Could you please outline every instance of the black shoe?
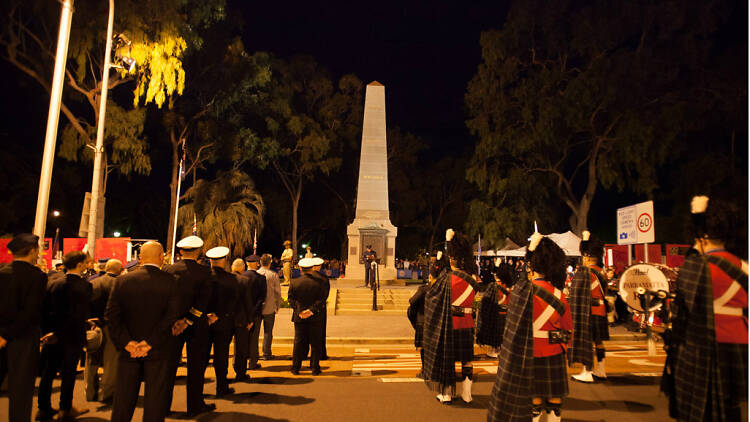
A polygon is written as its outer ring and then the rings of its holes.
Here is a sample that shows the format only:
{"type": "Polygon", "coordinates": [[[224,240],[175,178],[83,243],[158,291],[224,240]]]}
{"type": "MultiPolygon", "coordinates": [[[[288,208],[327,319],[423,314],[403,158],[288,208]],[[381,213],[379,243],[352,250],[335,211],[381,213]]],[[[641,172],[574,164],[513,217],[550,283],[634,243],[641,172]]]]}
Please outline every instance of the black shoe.
{"type": "Polygon", "coordinates": [[[326,361],[330,359],[328,355],[324,355],[326,356],[323,356],[319,359],[325,361],[326,361]]]}
{"type": "Polygon", "coordinates": [[[234,378],[234,382],[245,382],[249,380],[250,378],[248,375],[244,374],[242,375],[238,375],[234,378]]]}
{"type": "Polygon", "coordinates": [[[236,391],[233,388],[229,387],[226,388],[222,389],[217,389],[216,396],[219,397],[220,397],[232,394],[236,391]]]}
{"type": "Polygon", "coordinates": [[[322,371],[321,372],[321,368],[317,367],[312,370],[312,375],[315,376],[320,375],[322,371]]]}
{"type": "Polygon", "coordinates": [[[274,357],[273,355],[269,355],[267,356],[263,356],[259,359],[269,361],[274,359],[274,357]]]}
{"type": "Polygon", "coordinates": [[[300,370],[298,369],[293,368],[292,367],[291,372],[294,375],[298,375],[300,374],[300,370]]]}
{"type": "Polygon", "coordinates": [[[52,408],[48,409],[39,409],[35,418],[36,421],[46,421],[51,420],[57,415],[58,411],[52,408]]]}
{"type": "Polygon", "coordinates": [[[192,418],[203,413],[204,413],[216,410],[216,405],[212,403],[210,404],[206,404],[204,403],[200,408],[194,411],[188,411],[187,414],[188,418],[192,418]]]}
{"type": "Polygon", "coordinates": [[[256,362],[256,363],[249,365],[248,370],[253,370],[260,369],[261,367],[261,365],[256,362]]]}

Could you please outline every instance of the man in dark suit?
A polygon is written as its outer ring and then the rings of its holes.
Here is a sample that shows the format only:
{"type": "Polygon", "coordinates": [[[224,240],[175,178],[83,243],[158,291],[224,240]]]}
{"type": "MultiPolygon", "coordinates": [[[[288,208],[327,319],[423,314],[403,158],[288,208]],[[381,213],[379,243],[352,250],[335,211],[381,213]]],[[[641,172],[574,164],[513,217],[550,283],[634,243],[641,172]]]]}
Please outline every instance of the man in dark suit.
{"type": "Polygon", "coordinates": [[[238,313],[243,319],[238,326],[237,332],[241,338],[235,338],[235,357],[234,368],[239,380],[244,378],[246,366],[251,370],[259,368],[259,352],[258,345],[263,306],[266,296],[267,283],[265,276],[257,272],[260,264],[260,256],[252,255],[245,258],[248,268],[242,275],[240,279],[241,293],[241,301],[238,313]]]}
{"type": "Polygon", "coordinates": [[[140,256],[141,267],[117,278],[105,311],[111,336],[120,354],[118,366],[118,379],[111,418],[115,422],[130,421],[137,402],[141,381],[145,381],[145,395],[143,403],[143,421],[163,421],[167,411],[169,393],[173,386],[170,374],[170,334],[179,334],[180,330],[172,326],[178,318],[177,286],[174,277],[160,269],[163,263],[163,247],[157,242],[150,241],[142,245],[140,256]]]}
{"type": "Polygon", "coordinates": [[[298,375],[301,368],[301,364],[309,347],[311,351],[310,364],[313,375],[319,375],[321,371],[319,363],[321,355],[321,343],[322,317],[327,295],[322,284],[311,275],[314,263],[313,259],[305,258],[298,262],[302,272],[301,276],[292,280],[288,293],[288,300],[293,310],[292,317],[295,329],[293,352],[292,373],[298,375]]]}
{"type": "Polygon", "coordinates": [[[213,344],[214,356],[213,363],[216,376],[216,396],[223,396],[234,393],[234,389],[230,388],[227,381],[229,347],[232,337],[240,288],[236,275],[226,271],[228,248],[221,246],[210,249],[205,255],[210,259],[214,285],[212,290],[211,301],[208,308],[209,312],[207,316],[209,325],[209,343],[213,344]]]}
{"type": "MultiPolygon", "coordinates": [[[[310,275],[319,282],[324,290],[326,299],[330,292],[330,280],[322,271],[322,265],[324,264],[324,260],[316,256],[313,260],[313,270],[310,275]]],[[[329,358],[327,354],[326,339],[327,313],[327,303],[324,303],[321,318],[320,340],[321,344],[321,360],[328,360],[329,358]]]]}
{"type": "MultiPolygon", "coordinates": [[[[212,276],[210,268],[197,262],[203,245],[203,240],[196,236],[188,236],[177,243],[182,259],[174,264],[165,268],[166,272],[171,274],[176,278],[179,299],[179,314],[182,318],[183,324],[187,324],[187,329],[180,335],[173,338],[174,343],[170,374],[174,383],[179,362],[181,362],[183,347],[187,342],[187,382],[186,386],[187,402],[187,413],[191,417],[216,408],[215,404],[206,404],[203,398],[203,387],[207,362],[209,354],[209,337],[208,322],[205,315],[211,295],[212,276]]],[[[171,408],[173,390],[171,389],[168,409],[171,408]]]]}
{"type": "Polygon", "coordinates": [[[121,261],[114,259],[109,259],[104,268],[105,274],[88,279],[92,286],[91,309],[89,321],[102,329],[102,343],[98,350],[86,350],[86,363],[84,374],[86,385],[86,401],[99,401],[107,403],[111,402],[114,396],[117,362],[117,351],[110,337],[104,316],[107,302],[116,278],[124,270],[121,261]],[[102,367],[104,372],[100,382],[97,370],[102,367]]]}
{"type": "Polygon", "coordinates": [[[44,346],[43,353],[45,357],[38,392],[38,402],[39,412],[36,420],[50,419],[52,415],[51,398],[52,383],[59,370],[61,380],[59,420],[71,420],[88,411],[74,408],[72,404],[77,365],[86,341],[86,331],[92,292],[91,284],[80,276],[86,269],[87,255],[80,251],[71,251],[62,258],[67,274],[58,274],[49,281],[45,303],[45,331],[51,332],[54,339],[44,346]]]}
{"type": "Polygon", "coordinates": [[[0,354],[1,366],[7,369],[9,406],[8,411],[8,420],[14,422],[18,421],[29,422],[31,415],[35,380],[38,369],[41,312],[47,283],[47,275],[35,266],[38,259],[39,245],[39,237],[31,234],[21,234],[13,238],[7,246],[13,256],[13,262],[0,266],[0,354]]]}

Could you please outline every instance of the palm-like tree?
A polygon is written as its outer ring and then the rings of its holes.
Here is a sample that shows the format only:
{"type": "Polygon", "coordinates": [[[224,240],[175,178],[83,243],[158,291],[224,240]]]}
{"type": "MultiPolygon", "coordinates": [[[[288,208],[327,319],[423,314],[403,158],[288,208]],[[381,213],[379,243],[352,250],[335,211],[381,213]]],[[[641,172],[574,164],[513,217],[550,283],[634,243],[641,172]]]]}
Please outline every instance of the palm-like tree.
{"type": "Polygon", "coordinates": [[[252,246],[254,230],[262,230],[265,206],[261,195],[257,192],[250,176],[239,170],[235,169],[219,173],[215,179],[211,181],[200,179],[185,194],[187,203],[179,208],[179,225],[184,236],[191,234],[195,215],[197,222],[198,234],[205,242],[205,249],[217,246],[228,246],[234,256],[240,256],[252,246]]]}

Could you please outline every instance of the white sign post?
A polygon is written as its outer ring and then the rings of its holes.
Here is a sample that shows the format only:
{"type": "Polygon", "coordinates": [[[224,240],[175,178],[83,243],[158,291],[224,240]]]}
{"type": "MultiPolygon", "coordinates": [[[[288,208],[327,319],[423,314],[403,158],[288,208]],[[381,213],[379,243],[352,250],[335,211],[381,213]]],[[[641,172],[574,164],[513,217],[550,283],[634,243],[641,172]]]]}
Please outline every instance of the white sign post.
{"type": "MultiPolygon", "coordinates": [[[[617,245],[647,244],[655,241],[653,201],[649,201],[617,209],[617,245]]],[[[644,245],[644,256],[647,263],[648,261],[648,246],[644,245]]],[[[629,255],[629,265],[630,263],[630,253],[629,255]]]]}

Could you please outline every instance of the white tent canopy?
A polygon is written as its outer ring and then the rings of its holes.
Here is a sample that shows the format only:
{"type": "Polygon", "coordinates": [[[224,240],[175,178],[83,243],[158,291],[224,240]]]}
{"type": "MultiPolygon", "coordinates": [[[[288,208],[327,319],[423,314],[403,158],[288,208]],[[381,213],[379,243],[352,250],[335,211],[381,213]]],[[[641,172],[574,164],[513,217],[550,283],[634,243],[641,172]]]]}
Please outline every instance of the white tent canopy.
{"type": "MultiPolygon", "coordinates": [[[[580,251],[579,247],[581,239],[570,231],[563,233],[552,233],[544,236],[554,241],[564,252],[568,256],[580,256],[580,251]]],[[[497,251],[499,256],[522,257],[526,255],[526,247],[517,248],[517,249],[497,251]]]]}
{"type": "MultiPolygon", "coordinates": [[[[511,249],[516,249],[520,247],[509,238],[507,236],[504,240],[500,241],[495,246],[483,243],[482,242],[482,247],[481,256],[485,257],[490,256],[504,256],[502,253],[503,251],[511,249]]],[[[479,244],[476,242],[473,246],[474,256],[478,255],[477,254],[479,244]]]]}

